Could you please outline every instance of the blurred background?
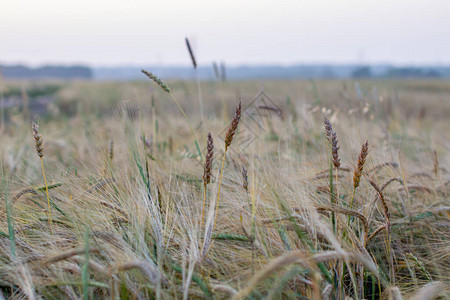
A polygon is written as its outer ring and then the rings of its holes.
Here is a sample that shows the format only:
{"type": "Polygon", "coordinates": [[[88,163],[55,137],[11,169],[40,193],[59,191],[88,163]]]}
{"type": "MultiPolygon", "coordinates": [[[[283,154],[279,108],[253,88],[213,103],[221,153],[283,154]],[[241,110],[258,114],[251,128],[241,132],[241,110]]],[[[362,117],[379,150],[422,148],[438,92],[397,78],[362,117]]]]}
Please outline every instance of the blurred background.
{"type": "Polygon", "coordinates": [[[441,0],[356,1],[352,0],[288,1],[243,1],[233,0],[222,2],[201,0],[133,1],[59,1],[53,0],[31,1],[19,1],[5,0],[0,11],[0,69],[4,78],[87,78],[97,80],[119,80],[142,79],[141,68],[148,68],[165,78],[196,78],[186,49],[185,38],[189,38],[197,60],[199,77],[203,80],[216,80],[218,75],[217,69],[221,70],[220,80],[308,78],[390,78],[394,77],[433,78],[450,78],[450,41],[448,37],[450,2],[441,0]]]}

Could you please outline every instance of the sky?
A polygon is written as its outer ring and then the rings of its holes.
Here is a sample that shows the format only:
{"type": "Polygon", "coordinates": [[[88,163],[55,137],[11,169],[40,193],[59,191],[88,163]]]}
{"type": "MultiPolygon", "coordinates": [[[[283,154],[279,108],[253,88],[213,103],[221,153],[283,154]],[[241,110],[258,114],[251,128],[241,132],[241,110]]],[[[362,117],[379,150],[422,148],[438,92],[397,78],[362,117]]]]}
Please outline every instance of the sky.
{"type": "Polygon", "coordinates": [[[136,66],[161,65],[189,65],[190,61],[183,38],[189,37],[199,65],[210,65],[212,61],[224,62],[229,65],[240,65],[277,64],[288,65],[304,63],[362,64],[387,63],[403,65],[439,64],[450,64],[450,0],[331,0],[258,1],[234,0],[221,1],[203,0],[148,0],[144,1],[48,0],[0,0],[0,64],[26,63],[30,65],[53,64],[86,64],[92,66],[132,65],[136,66]]]}

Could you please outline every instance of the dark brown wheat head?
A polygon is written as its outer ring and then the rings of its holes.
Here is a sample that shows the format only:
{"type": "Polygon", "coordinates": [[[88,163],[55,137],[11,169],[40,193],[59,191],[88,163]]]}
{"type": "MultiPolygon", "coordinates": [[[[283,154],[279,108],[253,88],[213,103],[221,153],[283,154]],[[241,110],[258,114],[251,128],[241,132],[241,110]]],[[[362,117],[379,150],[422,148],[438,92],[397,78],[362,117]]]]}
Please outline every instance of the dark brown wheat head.
{"type": "Polygon", "coordinates": [[[210,183],[211,177],[213,160],[214,150],[213,137],[212,139],[211,133],[208,133],[207,140],[207,152],[204,165],[204,171],[203,180],[205,188],[207,186],[206,185],[210,183]]]}
{"type": "Polygon", "coordinates": [[[354,172],[353,179],[353,184],[355,190],[358,186],[359,186],[361,177],[362,175],[363,169],[368,153],[368,141],[367,141],[362,145],[360,155],[359,153],[358,159],[357,166],[354,172]]]}
{"type": "Polygon", "coordinates": [[[198,68],[197,67],[197,65],[195,57],[192,49],[188,38],[186,37],[185,39],[187,48],[191,58],[194,69],[198,68]]]}
{"type": "Polygon", "coordinates": [[[229,128],[226,134],[225,143],[225,152],[227,149],[231,144],[239,123],[241,116],[241,102],[239,102],[236,108],[235,115],[234,113],[233,119],[229,128]]]}
{"type": "Polygon", "coordinates": [[[324,116],[324,121],[325,133],[329,142],[330,142],[332,146],[332,150],[333,164],[336,168],[340,168],[340,160],[338,152],[339,149],[337,135],[335,131],[333,131],[332,126],[329,120],[324,116]]]}

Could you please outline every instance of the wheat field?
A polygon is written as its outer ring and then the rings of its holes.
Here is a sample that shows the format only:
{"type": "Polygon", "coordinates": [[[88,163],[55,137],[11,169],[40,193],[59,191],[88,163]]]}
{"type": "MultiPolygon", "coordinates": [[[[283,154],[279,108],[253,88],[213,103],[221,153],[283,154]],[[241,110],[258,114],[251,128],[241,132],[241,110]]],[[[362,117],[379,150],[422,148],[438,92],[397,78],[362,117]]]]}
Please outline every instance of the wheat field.
{"type": "Polygon", "coordinates": [[[412,299],[444,299],[449,296],[450,270],[450,82],[434,80],[360,80],[202,82],[164,81],[155,76],[149,78],[143,74],[140,82],[47,81],[37,82],[6,81],[1,83],[3,101],[14,95],[21,100],[16,105],[2,109],[1,143],[0,274],[1,297],[13,299],[412,299]],[[45,107],[40,107],[32,92],[50,90],[53,97],[45,107]]]}

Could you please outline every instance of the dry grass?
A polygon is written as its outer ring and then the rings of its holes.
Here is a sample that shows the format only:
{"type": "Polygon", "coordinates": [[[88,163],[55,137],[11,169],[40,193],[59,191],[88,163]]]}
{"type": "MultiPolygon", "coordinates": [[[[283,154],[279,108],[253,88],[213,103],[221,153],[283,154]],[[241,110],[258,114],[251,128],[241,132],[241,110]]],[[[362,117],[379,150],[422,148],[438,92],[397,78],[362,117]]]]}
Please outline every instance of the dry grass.
{"type": "MultiPolygon", "coordinates": [[[[41,163],[35,153],[29,121],[19,109],[9,111],[0,146],[2,178],[1,198],[5,204],[0,210],[0,284],[3,295],[12,299],[96,299],[171,299],[176,298],[295,299],[300,298],[323,299],[435,299],[448,297],[450,278],[450,246],[449,221],[450,169],[448,120],[450,84],[442,82],[361,82],[365,94],[360,98],[352,88],[352,82],[263,82],[265,91],[275,99],[275,104],[249,105],[261,86],[253,82],[203,83],[204,120],[196,104],[195,82],[166,82],[151,74],[166,93],[150,82],[124,83],[65,82],[49,115],[41,116],[39,124],[45,138],[45,170],[49,185],[44,182],[41,163]],[[338,137],[330,132],[331,146],[322,127],[325,113],[338,137]],[[242,102],[233,115],[232,109],[240,95],[242,102]],[[354,180],[354,169],[358,174],[358,186],[354,180]],[[378,98],[371,92],[376,87],[378,98]],[[258,124],[251,123],[259,115],[258,124]],[[277,109],[264,109],[276,105],[277,109]]],[[[27,101],[30,111],[34,101],[31,97],[27,101]]],[[[21,83],[8,83],[12,89],[21,83]]]]}

